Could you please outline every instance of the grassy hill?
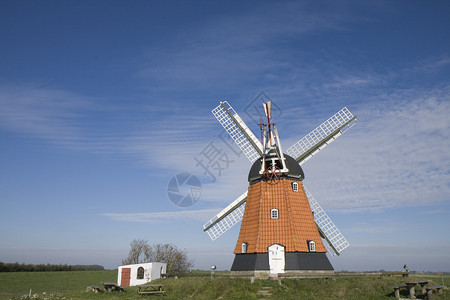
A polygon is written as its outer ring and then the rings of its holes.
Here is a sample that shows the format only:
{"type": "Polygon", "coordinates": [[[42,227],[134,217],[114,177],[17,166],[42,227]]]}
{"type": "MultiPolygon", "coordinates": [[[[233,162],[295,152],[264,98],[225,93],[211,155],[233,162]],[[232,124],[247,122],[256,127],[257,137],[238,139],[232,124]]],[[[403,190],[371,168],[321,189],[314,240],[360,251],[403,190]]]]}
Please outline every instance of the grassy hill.
{"type": "MultiPolygon", "coordinates": [[[[301,299],[394,299],[392,287],[401,284],[405,280],[400,276],[337,276],[333,278],[283,279],[280,286],[276,280],[255,280],[253,284],[246,278],[217,277],[213,280],[208,277],[188,277],[161,279],[157,281],[163,284],[167,294],[161,299],[301,299]]],[[[19,299],[32,289],[32,294],[38,294],[39,299],[139,299],[146,297],[137,295],[137,287],[126,288],[126,293],[117,292],[96,294],[87,291],[86,287],[95,284],[101,286],[100,281],[117,281],[117,270],[100,271],[11,273],[0,273],[0,299],[19,299]]],[[[433,280],[429,285],[441,284],[443,279],[446,286],[450,286],[450,275],[412,275],[408,279],[413,280],[426,279],[433,280]]],[[[450,299],[450,291],[444,291],[443,295],[436,295],[433,299],[450,299]]],[[[417,287],[416,294],[419,298],[424,298],[417,287]]],[[[407,297],[406,290],[401,296],[407,297]]],[[[147,296],[148,298],[159,296],[147,296]]]]}

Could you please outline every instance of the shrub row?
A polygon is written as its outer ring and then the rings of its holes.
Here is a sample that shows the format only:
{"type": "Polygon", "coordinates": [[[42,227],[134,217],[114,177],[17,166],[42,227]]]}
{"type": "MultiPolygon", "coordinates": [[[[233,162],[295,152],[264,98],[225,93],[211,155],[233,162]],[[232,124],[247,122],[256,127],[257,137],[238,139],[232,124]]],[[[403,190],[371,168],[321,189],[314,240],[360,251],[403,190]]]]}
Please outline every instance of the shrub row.
{"type": "Polygon", "coordinates": [[[18,262],[14,263],[6,263],[0,262],[0,272],[36,272],[59,271],[77,271],[100,270],[104,270],[104,267],[99,265],[76,265],[58,264],[60,265],[54,264],[23,264],[25,263],[19,264],[18,262]]]}

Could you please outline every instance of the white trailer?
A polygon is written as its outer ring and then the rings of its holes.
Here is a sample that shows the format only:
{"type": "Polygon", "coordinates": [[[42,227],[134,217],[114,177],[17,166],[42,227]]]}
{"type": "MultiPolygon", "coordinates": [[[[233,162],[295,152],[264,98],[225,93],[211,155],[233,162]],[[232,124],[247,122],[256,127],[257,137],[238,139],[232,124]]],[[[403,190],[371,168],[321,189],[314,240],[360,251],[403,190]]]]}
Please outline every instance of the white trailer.
{"type": "Polygon", "coordinates": [[[124,287],[141,285],[149,282],[156,279],[161,278],[161,275],[166,273],[166,263],[154,262],[149,263],[143,263],[139,264],[123,265],[118,267],[118,280],[117,278],[118,285],[124,287]]]}

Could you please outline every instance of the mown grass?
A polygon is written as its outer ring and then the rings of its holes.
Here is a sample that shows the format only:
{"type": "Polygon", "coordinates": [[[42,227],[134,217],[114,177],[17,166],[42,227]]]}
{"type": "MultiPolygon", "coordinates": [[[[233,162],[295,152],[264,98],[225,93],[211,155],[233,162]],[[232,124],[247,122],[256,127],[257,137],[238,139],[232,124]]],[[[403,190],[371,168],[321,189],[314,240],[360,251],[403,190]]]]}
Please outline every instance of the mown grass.
{"type": "Polygon", "coordinates": [[[43,272],[10,272],[0,273],[0,299],[9,299],[13,297],[19,297],[25,294],[28,294],[31,288],[32,294],[46,292],[47,294],[54,293],[64,293],[76,291],[82,291],[86,290],[86,287],[95,284],[99,285],[101,281],[117,281],[117,270],[103,270],[101,271],[75,271],[43,272]]]}
{"type": "MultiPolygon", "coordinates": [[[[117,271],[81,271],[76,272],[4,273],[0,273],[0,299],[19,299],[32,289],[32,294],[39,294],[39,299],[135,299],[159,297],[166,300],[179,299],[364,299],[395,299],[392,287],[403,283],[405,279],[399,276],[384,277],[376,276],[338,276],[329,278],[282,279],[280,286],[276,280],[263,280],[256,279],[252,284],[248,278],[234,278],[218,276],[211,280],[209,276],[201,277],[187,277],[160,279],[151,283],[162,283],[167,293],[163,296],[137,296],[138,287],[127,287],[125,293],[116,292],[95,294],[85,289],[89,286],[95,284],[101,286],[100,281],[117,281],[117,271]],[[260,295],[262,290],[267,290],[271,294],[260,295]]],[[[443,279],[446,286],[450,286],[450,276],[424,275],[412,275],[408,280],[428,279],[433,281],[428,285],[441,285],[443,279]]],[[[450,291],[444,291],[443,295],[435,295],[435,300],[450,299],[450,291]]],[[[419,298],[423,298],[418,286],[415,293],[419,298]]],[[[402,294],[403,298],[407,298],[406,290],[402,294]]]]}

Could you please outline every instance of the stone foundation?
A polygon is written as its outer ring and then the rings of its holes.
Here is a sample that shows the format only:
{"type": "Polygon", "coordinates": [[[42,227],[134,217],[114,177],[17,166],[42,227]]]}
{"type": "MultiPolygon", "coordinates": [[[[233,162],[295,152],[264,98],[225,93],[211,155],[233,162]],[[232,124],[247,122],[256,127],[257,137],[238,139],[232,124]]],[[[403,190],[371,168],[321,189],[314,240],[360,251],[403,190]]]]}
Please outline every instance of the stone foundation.
{"type": "MultiPolygon", "coordinates": [[[[330,271],[334,273],[334,270],[325,253],[315,252],[314,253],[308,252],[307,253],[301,252],[287,252],[285,255],[285,273],[294,272],[323,272],[330,271]]],[[[231,270],[232,271],[248,271],[255,272],[263,271],[270,272],[268,253],[247,253],[245,254],[236,254],[231,270]]]]}

